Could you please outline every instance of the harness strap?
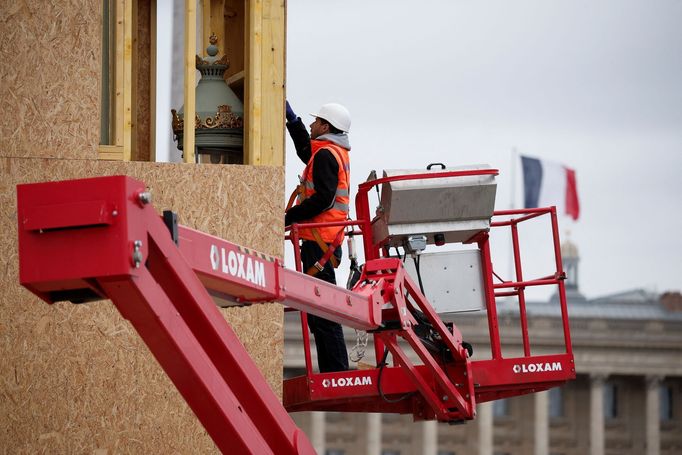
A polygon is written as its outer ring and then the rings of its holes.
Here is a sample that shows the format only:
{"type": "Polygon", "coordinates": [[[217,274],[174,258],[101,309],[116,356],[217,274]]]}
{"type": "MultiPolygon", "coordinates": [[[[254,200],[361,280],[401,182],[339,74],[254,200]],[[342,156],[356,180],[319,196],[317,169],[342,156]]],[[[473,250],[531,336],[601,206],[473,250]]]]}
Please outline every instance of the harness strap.
{"type": "Polygon", "coordinates": [[[331,260],[333,267],[336,268],[338,267],[338,262],[335,256],[332,256],[333,252],[340,242],[337,243],[338,238],[338,234],[333,243],[329,245],[323,240],[319,231],[317,228],[312,228],[311,230],[315,240],[325,254],[323,256],[320,260],[325,262],[320,263],[323,267],[327,260],[331,260]],[[326,256],[330,256],[328,257],[325,259],[326,256]]]}
{"type": "Polygon", "coordinates": [[[288,211],[293,205],[297,197],[301,196],[299,197],[305,198],[305,189],[303,184],[298,184],[292,193],[288,201],[285,211],[288,211]]]}
{"type": "MultiPolygon", "coordinates": [[[[310,228],[316,242],[324,253],[323,257],[309,268],[306,273],[313,276],[322,271],[326,262],[330,261],[334,268],[338,268],[339,262],[333,254],[336,248],[342,243],[343,237],[343,230],[340,230],[332,244],[328,245],[322,238],[317,228],[310,228]]],[[[305,188],[304,184],[300,184],[295,188],[290,197],[287,204],[286,210],[289,210],[293,205],[298,196],[305,197],[305,188]]]]}
{"type": "Polygon", "coordinates": [[[333,254],[336,249],[342,243],[344,230],[341,229],[332,243],[333,244],[328,245],[323,241],[317,229],[313,227],[312,232],[316,241],[324,253],[322,257],[305,272],[309,275],[314,276],[323,270],[325,265],[329,260],[335,269],[338,267],[339,263],[337,259],[333,254]]]}

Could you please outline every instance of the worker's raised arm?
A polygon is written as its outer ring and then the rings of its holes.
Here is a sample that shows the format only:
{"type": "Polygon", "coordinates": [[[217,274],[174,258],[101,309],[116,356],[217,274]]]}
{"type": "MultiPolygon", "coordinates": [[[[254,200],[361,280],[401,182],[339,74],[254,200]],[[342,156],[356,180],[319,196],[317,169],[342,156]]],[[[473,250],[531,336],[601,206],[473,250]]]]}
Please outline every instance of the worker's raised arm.
{"type": "Polygon", "coordinates": [[[310,136],[301,119],[295,114],[288,101],[286,101],[286,118],[287,122],[286,125],[294,144],[298,156],[306,165],[310,159],[312,153],[311,151],[310,136]]]}

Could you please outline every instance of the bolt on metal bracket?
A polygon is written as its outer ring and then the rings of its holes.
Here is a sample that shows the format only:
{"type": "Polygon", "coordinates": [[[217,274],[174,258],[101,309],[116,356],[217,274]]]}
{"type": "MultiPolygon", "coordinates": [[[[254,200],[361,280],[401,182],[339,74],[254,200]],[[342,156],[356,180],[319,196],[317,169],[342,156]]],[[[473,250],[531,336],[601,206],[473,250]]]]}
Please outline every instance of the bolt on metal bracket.
{"type": "Polygon", "coordinates": [[[134,251],[133,249],[132,260],[133,264],[135,268],[139,268],[142,262],[143,258],[142,251],[141,253],[142,241],[140,240],[135,240],[133,245],[134,251]]]}
{"type": "Polygon", "coordinates": [[[138,199],[141,204],[144,205],[151,203],[152,199],[152,195],[150,191],[144,191],[139,193],[138,194],[138,199]]]}

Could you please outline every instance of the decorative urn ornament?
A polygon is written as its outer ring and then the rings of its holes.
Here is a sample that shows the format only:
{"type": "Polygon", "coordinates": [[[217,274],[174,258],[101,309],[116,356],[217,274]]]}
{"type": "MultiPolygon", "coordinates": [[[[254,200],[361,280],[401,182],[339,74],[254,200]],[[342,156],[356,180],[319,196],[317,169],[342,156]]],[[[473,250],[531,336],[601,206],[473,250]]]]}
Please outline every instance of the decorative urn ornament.
{"type": "MultiPolygon", "coordinates": [[[[226,55],[217,58],[218,51],[216,34],[212,34],[210,38],[210,44],[207,48],[208,57],[204,58],[196,55],[196,68],[201,72],[201,78],[196,88],[195,143],[195,158],[197,162],[203,162],[200,156],[209,156],[212,164],[243,164],[243,117],[244,111],[243,104],[227,84],[224,79],[224,73],[229,67],[229,61],[226,55]]],[[[172,128],[178,149],[183,150],[184,106],[177,111],[172,108],[172,128]]]]}

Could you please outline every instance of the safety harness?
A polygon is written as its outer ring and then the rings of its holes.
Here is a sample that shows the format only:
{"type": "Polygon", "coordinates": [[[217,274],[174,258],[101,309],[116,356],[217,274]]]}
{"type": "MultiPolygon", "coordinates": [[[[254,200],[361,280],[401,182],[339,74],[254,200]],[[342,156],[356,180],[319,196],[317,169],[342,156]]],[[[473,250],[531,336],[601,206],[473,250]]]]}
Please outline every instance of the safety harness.
{"type": "MultiPolygon", "coordinates": [[[[327,244],[323,239],[318,229],[313,227],[311,231],[316,242],[323,252],[323,256],[305,272],[309,275],[314,276],[323,270],[326,263],[329,261],[334,268],[338,268],[339,262],[333,253],[342,243],[344,236],[344,230],[342,229],[338,232],[334,240],[331,244],[327,244]]],[[[291,195],[287,204],[286,211],[288,211],[293,205],[298,198],[300,204],[306,197],[305,184],[301,182],[294,190],[291,195]]]]}

